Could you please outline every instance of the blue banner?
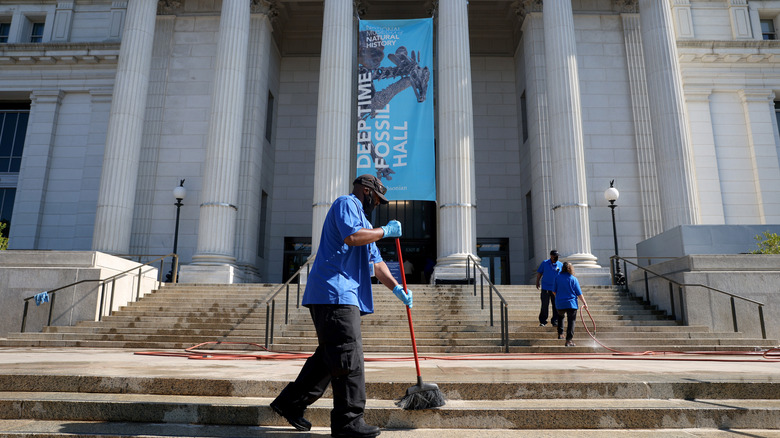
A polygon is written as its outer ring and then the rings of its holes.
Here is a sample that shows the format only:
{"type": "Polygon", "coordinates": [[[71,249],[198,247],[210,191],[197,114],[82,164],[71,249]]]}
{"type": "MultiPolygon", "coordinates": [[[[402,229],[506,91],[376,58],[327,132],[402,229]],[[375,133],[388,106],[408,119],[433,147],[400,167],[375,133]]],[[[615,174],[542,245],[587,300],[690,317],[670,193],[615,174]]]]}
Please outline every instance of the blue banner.
{"type": "Polygon", "coordinates": [[[432,70],[433,64],[433,22],[431,18],[410,20],[383,20],[361,21],[359,26],[357,100],[357,158],[356,175],[371,173],[376,175],[388,189],[386,196],[391,200],[421,200],[436,201],[435,174],[434,127],[432,70]]]}

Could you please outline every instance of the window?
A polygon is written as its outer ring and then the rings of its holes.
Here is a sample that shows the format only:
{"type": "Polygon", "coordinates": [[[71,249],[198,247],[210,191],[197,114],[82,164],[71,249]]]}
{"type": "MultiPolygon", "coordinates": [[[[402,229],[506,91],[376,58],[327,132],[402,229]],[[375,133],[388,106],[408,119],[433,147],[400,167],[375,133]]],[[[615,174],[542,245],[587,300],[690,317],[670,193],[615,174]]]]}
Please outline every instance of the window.
{"type": "Polygon", "coordinates": [[[532,196],[530,190],[525,197],[526,222],[527,240],[527,255],[528,259],[533,259],[535,250],[534,243],[534,236],[532,206],[532,196]]]}
{"type": "Polygon", "coordinates": [[[10,23],[0,23],[0,43],[8,43],[9,36],[10,30],[10,23]]]}
{"type": "Polygon", "coordinates": [[[12,214],[16,192],[16,188],[2,188],[0,191],[0,223],[6,224],[6,227],[2,230],[1,235],[6,238],[9,236],[9,232],[12,214]]]}
{"type": "MultiPolygon", "coordinates": [[[[0,101],[0,174],[12,176],[20,171],[22,155],[29,117],[30,102],[6,102],[0,101]]],[[[2,237],[8,237],[16,192],[16,183],[14,178],[4,178],[0,188],[0,222],[8,224],[2,232],[2,237]]]]}
{"type": "Polygon", "coordinates": [[[776,40],[777,38],[773,19],[761,19],[760,21],[763,39],[766,40],[776,40]]]}
{"type": "Polygon", "coordinates": [[[272,136],[273,115],[274,101],[274,96],[269,92],[267,101],[266,118],[266,122],[265,137],[267,141],[271,142],[272,136]]]}
{"type": "Polygon", "coordinates": [[[780,101],[776,101],[774,102],[775,106],[775,112],[778,126],[780,129],[780,101]]]}
{"type": "Polygon", "coordinates": [[[522,136],[523,142],[527,141],[529,135],[528,132],[527,104],[525,90],[521,96],[520,100],[521,110],[522,136]]]}
{"type": "Polygon", "coordinates": [[[21,163],[23,149],[29,116],[29,110],[9,109],[3,109],[0,105],[0,173],[11,172],[19,172],[21,163]]]}
{"type": "Polygon", "coordinates": [[[39,43],[43,41],[43,36],[45,23],[41,22],[32,22],[32,28],[30,36],[30,42],[35,43],[39,43]]]}
{"type": "Polygon", "coordinates": [[[262,190],[261,199],[260,213],[259,224],[258,241],[257,254],[260,257],[264,257],[265,239],[267,223],[268,205],[268,196],[266,192],[262,190]]]}

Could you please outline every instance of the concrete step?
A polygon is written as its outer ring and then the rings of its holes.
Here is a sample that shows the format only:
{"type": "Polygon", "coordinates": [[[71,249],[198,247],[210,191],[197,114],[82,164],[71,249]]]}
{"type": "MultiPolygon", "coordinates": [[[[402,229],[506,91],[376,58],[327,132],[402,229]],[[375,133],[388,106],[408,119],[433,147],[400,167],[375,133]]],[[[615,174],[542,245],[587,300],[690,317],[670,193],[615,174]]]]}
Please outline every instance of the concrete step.
{"type": "MultiPolygon", "coordinates": [[[[656,378],[636,380],[613,377],[605,379],[590,380],[568,376],[562,376],[556,380],[538,381],[534,379],[518,381],[471,381],[466,378],[455,381],[439,382],[439,386],[448,401],[460,400],[485,401],[498,400],[575,399],[581,400],[608,399],[762,399],[780,401],[779,382],[763,379],[755,381],[740,379],[705,380],[656,378]]],[[[188,377],[141,375],[134,376],[99,374],[31,374],[11,372],[0,374],[0,392],[65,393],[160,395],[211,397],[275,397],[286,385],[287,381],[268,378],[235,378],[188,377]]],[[[393,400],[403,395],[408,387],[414,383],[413,365],[409,364],[410,369],[404,368],[403,376],[397,376],[389,381],[366,381],[367,398],[379,400],[393,400]]],[[[329,388],[324,396],[331,397],[329,388]]]]}
{"type": "MultiPolygon", "coordinates": [[[[609,399],[451,400],[442,408],[409,412],[398,409],[391,400],[368,399],[365,416],[367,422],[381,427],[482,429],[488,427],[500,427],[506,429],[596,429],[602,427],[647,428],[693,428],[697,427],[776,428],[780,422],[780,401],[755,399],[625,399],[609,399]]],[[[99,394],[67,392],[8,392],[0,392],[0,418],[7,419],[29,418],[39,420],[53,420],[162,423],[177,423],[256,426],[286,426],[285,420],[272,412],[268,406],[273,398],[257,397],[226,397],[136,394],[99,394]]],[[[307,410],[306,415],[315,427],[324,427],[330,425],[331,399],[320,399],[307,410]]]]}
{"type": "MultiPolygon", "coordinates": [[[[255,438],[259,436],[291,437],[306,436],[296,432],[289,426],[241,426],[197,425],[174,423],[88,422],[80,421],[4,420],[0,420],[0,429],[5,437],[22,438],[53,438],[77,436],[81,438],[173,437],[255,438]]],[[[659,431],[654,429],[616,429],[580,430],[530,429],[398,429],[384,428],[380,434],[384,438],[521,438],[568,438],[574,435],[581,438],[645,438],[658,436],[659,431]]],[[[698,437],[719,438],[730,438],[735,435],[770,438],[780,438],[780,431],[765,429],[735,429],[721,430],[708,428],[664,430],[664,438],[694,438],[698,437]]],[[[330,428],[313,427],[308,436],[329,436],[330,428]]]]}

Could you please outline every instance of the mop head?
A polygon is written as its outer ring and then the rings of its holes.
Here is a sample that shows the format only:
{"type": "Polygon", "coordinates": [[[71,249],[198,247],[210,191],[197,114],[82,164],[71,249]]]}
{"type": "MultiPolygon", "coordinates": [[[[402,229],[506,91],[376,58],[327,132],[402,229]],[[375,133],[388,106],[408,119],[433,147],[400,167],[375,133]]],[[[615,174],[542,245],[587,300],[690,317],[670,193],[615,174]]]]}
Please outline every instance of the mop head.
{"type": "Polygon", "coordinates": [[[446,401],[443,395],[436,384],[426,384],[420,383],[409,388],[405,396],[395,402],[395,405],[405,410],[418,410],[435,408],[444,406],[446,401]]]}

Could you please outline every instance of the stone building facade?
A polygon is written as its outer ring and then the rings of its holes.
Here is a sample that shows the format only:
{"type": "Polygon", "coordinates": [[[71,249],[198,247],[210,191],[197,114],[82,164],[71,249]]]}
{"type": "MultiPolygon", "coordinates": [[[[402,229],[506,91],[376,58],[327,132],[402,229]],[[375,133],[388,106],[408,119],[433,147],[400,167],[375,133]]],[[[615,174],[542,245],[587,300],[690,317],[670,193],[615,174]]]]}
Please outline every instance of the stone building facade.
{"type": "Polygon", "coordinates": [[[10,222],[10,249],[102,251],[113,254],[166,254],[173,246],[176,209],[172,189],[185,179],[178,245],[184,282],[279,282],[288,276],[317,246],[321,224],[330,202],[348,191],[354,175],[354,72],[357,20],[434,17],[437,202],[400,201],[377,213],[376,222],[398,216],[407,230],[409,254],[421,282],[426,265],[436,262],[434,278],[458,278],[470,254],[481,259],[497,283],[525,283],[553,247],[598,283],[614,251],[611,212],[603,194],[613,179],[620,192],[616,214],[620,255],[636,255],[636,244],[674,227],[692,225],[759,225],[780,223],[780,140],[778,133],[780,46],[777,34],[780,0],[455,0],[423,1],[391,0],[128,0],[20,1],[0,2],[0,182],[2,219],[10,222]]]}

